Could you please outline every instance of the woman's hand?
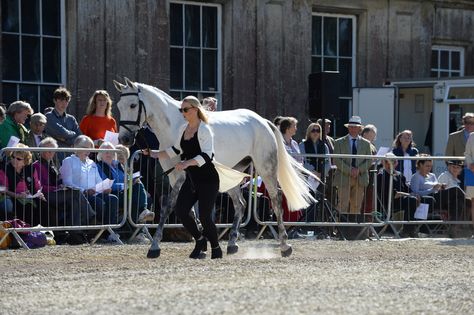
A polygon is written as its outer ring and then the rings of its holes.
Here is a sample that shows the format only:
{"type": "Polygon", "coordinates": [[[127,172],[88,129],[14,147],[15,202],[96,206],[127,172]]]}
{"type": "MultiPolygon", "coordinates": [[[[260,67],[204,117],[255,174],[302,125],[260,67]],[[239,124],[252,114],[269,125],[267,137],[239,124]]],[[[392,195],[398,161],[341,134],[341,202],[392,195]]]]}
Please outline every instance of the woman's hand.
{"type": "Polygon", "coordinates": [[[90,188],[90,189],[85,190],[85,193],[88,195],[94,195],[96,193],[95,189],[90,188]]]}
{"type": "Polygon", "coordinates": [[[107,189],[106,189],[102,192],[105,194],[109,194],[113,191],[112,190],[111,188],[107,189]]]}
{"type": "Polygon", "coordinates": [[[151,157],[152,158],[156,158],[163,159],[165,156],[162,154],[167,154],[163,152],[158,150],[145,149],[141,151],[143,155],[146,155],[151,157]]]}
{"type": "Polygon", "coordinates": [[[47,201],[43,193],[42,192],[38,194],[38,198],[44,201],[47,201]]]}
{"type": "Polygon", "coordinates": [[[188,161],[186,160],[187,161],[178,162],[180,163],[176,164],[175,169],[179,171],[185,170],[188,166],[190,166],[188,161]]]}

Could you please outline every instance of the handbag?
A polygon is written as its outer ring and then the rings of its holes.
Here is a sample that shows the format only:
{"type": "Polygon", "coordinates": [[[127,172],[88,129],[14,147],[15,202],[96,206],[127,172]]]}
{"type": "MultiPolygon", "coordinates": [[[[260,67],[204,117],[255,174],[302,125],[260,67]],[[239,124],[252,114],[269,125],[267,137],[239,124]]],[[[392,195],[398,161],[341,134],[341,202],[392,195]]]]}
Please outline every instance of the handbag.
{"type": "Polygon", "coordinates": [[[9,233],[4,230],[5,229],[11,228],[13,226],[8,222],[2,222],[1,226],[4,228],[0,228],[0,244],[0,249],[8,249],[10,246],[12,242],[12,235],[9,233]],[[8,233],[8,234],[5,239],[2,238],[4,238],[7,233],[8,233]],[[1,241],[2,239],[4,240],[2,241],[1,241]]]}

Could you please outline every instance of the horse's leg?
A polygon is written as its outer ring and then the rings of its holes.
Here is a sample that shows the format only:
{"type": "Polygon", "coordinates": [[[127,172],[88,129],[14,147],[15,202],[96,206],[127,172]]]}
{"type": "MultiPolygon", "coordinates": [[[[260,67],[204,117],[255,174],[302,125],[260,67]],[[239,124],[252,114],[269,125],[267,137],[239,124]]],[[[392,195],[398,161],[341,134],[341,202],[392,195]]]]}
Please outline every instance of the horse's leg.
{"type": "Polygon", "coordinates": [[[178,194],[181,187],[185,180],[185,176],[180,176],[177,180],[171,191],[167,201],[161,209],[160,217],[160,221],[147,254],[147,258],[155,258],[159,257],[161,252],[160,243],[162,239],[164,225],[170,214],[174,210],[176,203],[178,194]]]}
{"type": "Polygon", "coordinates": [[[233,224],[231,229],[227,247],[227,254],[232,254],[237,253],[239,248],[237,244],[237,240],[239,236],[239,230],[246,204],[245,199],[244,201],[239,185],[226,192],[232,200],[234,208],[234,217],[233,224]]]}
{"type": "Polygon", "coordinates": [[[292,246],[287,243],[288,237],[286,230],[283,223],[282,193],[278,188],[276,179],[276,175],[268,177],[261,176],[264,182],[270,198],[275,215],[277,219],[278,227],[280,242],[280,248],[282,257],[289,257],[292,253],[292,246]]]}

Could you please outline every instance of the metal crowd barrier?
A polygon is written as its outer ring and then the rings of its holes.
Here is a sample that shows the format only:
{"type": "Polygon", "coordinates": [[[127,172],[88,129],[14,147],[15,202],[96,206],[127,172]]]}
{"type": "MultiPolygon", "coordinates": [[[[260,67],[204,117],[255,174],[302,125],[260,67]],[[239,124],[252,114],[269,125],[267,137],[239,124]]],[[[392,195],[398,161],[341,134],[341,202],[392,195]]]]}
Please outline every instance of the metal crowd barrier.
{"type": "MultiPolygon", "coordinates": [[[[302,209],[299,218],[284,222],[285,226],[308,227],[322,227],[326,226],[339,227],[367,227],[378,239],[390,226],[396,237],[400,237],[400,225],[426,225],[429,234],[440,232],[440,227],[449,225],[472,224],[468,219],[469,210],[465,202],[455,198],[451,199],[451,195],[444,192],[435,205],[443,204],[444,208],[434,208],[434,198],[430,209],[428,218],[422,220],[404,219],[402,212],[392,210],[393,190],[392,176],[390,181],[388,207],[384,208],[378,194],[377,175],[381,170],[381,160],[390,160],[393,174],[393,160],[407,159],[412,160],[428,159],[433,161],[463,160],[463,157],[402,157],[388,158],[384,156],[331,154],[327,155],[317,154],[300,154],[305,158],[330,159],[331,166],[323,182],[314,193],[317,203],[312,205],[307,209],[302,209]],[[366,167],[368,180],[363,183],[357,181],[352,187],[356,192],[350,203],[356,204],[355,208],[348,207],[345,203],[341,201],[341,196],[348,198],[350,187],[350,182],[343,180],[338,171],[347,175],[351,166],[352,159],[368,161],[366,167]]],[[[265,220],[254,211],[255,218],[262,227],[277,225],[275,220],[265,220]]],[[[439,166],[435,169],[439,172],[447,170],[439,166]]],[[[365,230],[361,229],[356,238],[363,234],[365,230]]],[[[430,197],[426,197],[422,199],[430,201],[430,197]]],[[[455,192],[462,192],[461,188],[455,192]]]]}
{"type": "MultiPolygon", "coordinates": [[[[375,227],[383,227],[386,223],[382,221],[377,221],[373,220],[373,213],[378,211],[376,203],[370,198],[365,198],[369,185],[365,186],[358,183],[354,184],[356,189],[360,188],[363,192],[354,196],[355,209],[345,208],[341,208],[341,194],[348,194],[350,186],[346,182],[342,182],[337,175],[337,171],[336,164],[340,164],[339,169],[346,173],[350,171],[350,163],[353,158],[357,160],[367,160],[368,165],[371,166],[377,157],[373,156],[334,154],[327,155],[321,154],[300,154],[304,159],[311,158],[326,160],[327,169],[325,168],[327,173],[317,187],[312,193],[317,202],[311,205],[306,209],[301,209],[295,212],[288,211],[284,205],[284,226],[295,228],[302,227],[316,227],[337,228],[344,239],[351,234],[350,238],[358,238],[363,235],[370,232],[376,237],[378,237],[375,227]],[[348,167],[343,163],[338,163],[337,158],[341,161],[348,161],[348,167]]],[[[277,225],[276,219],[272,216],[262,217],[256,210],[256,205],[255,203],[253,213],[257,223],[262,226],[259,236],[267,226],[270,228],[275,238],[277,237],[275,230],[272,227],[277,225]]],[[[370,182],[372,185],[374,173],[369,171],[371,167],[367,167],[367,176],[372,175],[370,182]]]]}
{"type": "MultiPolygon", "coordinates": [[[[23,148],[9,147],[0,150],[0,170],[2,185],[7,181],[10,187],[2,186],[0,190],[1,203],[0,212],[0,222],[12,219],[20,219],[32,227],[8,228],[0,227],[6,233],[0,241],[1,244],[10,233],[23,248],[28,249],[27,245],[17,233],[37,231],[85,231],[89,232],[93,231],[95,235],[90,242],[91,246],[97,241],[104,231],[108,231],[112,239],[119,244],[123,244],[114,230],[122,227],[126,221],[127,215],[127,207],[125,206],[121,214],[119,208],[116,209],[118,221],[107,223],[114,214],[114,209],[102,208],[102,212],[98,216],[98,202],[96,207],[87,208],[86,219],[81,212],[81,206],[86,202],[81,191],[70,187],[63,187],[47,194],[46,187],[40,187],[46,198],[52,199],[54,193],[55,206],[47,201],[43,202],[34,196],[35,192],[30,192],[27,198],[7,197],[5,191],[10,189],[11,180],[17,185],[17,180],[23,178],[28,184],[35,179],[33,173],[25,170],[32,165],[26,165],[20,173],[12,175],[11,167],[7,167],[13,158],[19,157],[14,152],[27,151],[32,153],[32,163],[37,160],[42,152],[55,152],[55,158],[53,162],[58,170],[61,162],[57,157],[59,153],[67,155],[77,152],[90,152],[94,154],[100,152],[110,152],[119,153],[119,150],[101,149],[34,147],[23,148]],[[72,217],[86,224],[73,224],[72,217]],[[7,211],[8,198],[11,202],[11,212],[7,211]],[[108,219],[104,215],[104,210],[108,210],[108,219]]],[[[123,205],[129,204],[127,194],[123,194],[123,205]]],[[[126,164],[124,171],[128,174],[128,168],[126,164]]],[[[128,190],[126,181],[123,189],[128,190]]]]}
{"type": "MultiPolygon", "coordinates": [[[[143,176],[142,180],[153,201],[152,209],[155,213],[155,219],[152,223],[147,222],[143,223],[138,222],[137,217],[132,216],[132,211],[128,211],[128,221],[134,230],[130,239],[135,238],[138,233],[142,232],[149,240],[153,239],[148,229],[159,227],[159,217],[163,214],[162,209],[169,206],[169,202],[168,197],[171,191],[167,174],[165,174],[166,170],[163,170],[158,160],[144,156],[139,149],[131,155],[129,167],[129,174],[140,171],[143,176]]],[[[219,193],[216,202],[215,210],[213,214],[216,223],[216,227],[222,229],[219,234],[219,238],[223,237],[227,231],[231,228],[234,217],[234,209],[232,201],[226,193],[219,193]]],[[[246,199],[247,201],[247,208],[243,215],[241,227],[245,227],[251,219],[251,208],[252,204],[251,189],[247,192],[245,189],[241,189],[243,194],[247,193],[246,199]]],[[[176,216],[173,211],[164,224],[164,229],[183,227],[176,216]]],[[[129,195],[129,203],[128,208],[133,209],[132,199],[129,195]]],[[[195,206],[195,212],[199,208],[195,206]]]]}
{"type": "MultiPolygon", "coordinates": [[[[438,194],[425,196],[420,198],[419,202],[429,204],[427,219],[419,219],[413,218],[413,214],[405,207],[398,207],[397,212],[393,208],[394,204],[397,200],[393,194],[389,195],[386,209],[381,209],[379,216],[388,225],[380,232],[383,233],[386,228],[390,227],[396,237],[400,237],[400,233],[403,228],[410,225],[416,228],[410,230],[415,232],[423,225],[427,234],[431,234],[446,233],[446,228],[450,228],[457,225],[471,225],[473,221],[469,220],[470,206],[470,200],[466,199],[464,187],[453,187],[450,189],[441,189],[438,194]]],[[[394,173],[394,160],[401,164],[403,160],[431,160],[435,169],[431,171],[438,179],[442,172],[447,171],[446,164],[441,162],[452,161],[464,161],[464,157],[446,156],[436,156],[422,157],[418,156],[410,157],[379,157],[383,159],[390,161],[390,173],[394,173]]],[[[391,175],[389,184],[391,192],[393,189],[393,178],[391,175]]]]}

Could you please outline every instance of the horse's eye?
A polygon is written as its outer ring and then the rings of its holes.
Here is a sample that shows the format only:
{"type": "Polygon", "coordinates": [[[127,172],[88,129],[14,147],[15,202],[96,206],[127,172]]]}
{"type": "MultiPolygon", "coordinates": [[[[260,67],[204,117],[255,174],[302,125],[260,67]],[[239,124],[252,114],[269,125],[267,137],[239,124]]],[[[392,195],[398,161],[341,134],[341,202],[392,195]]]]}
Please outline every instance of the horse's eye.
{"type": "Polygon", "coordinates": [[[129,106],[132,108],[132,109],[138,106],[136,105],[138,104],[133,103],[129,106]]]}

